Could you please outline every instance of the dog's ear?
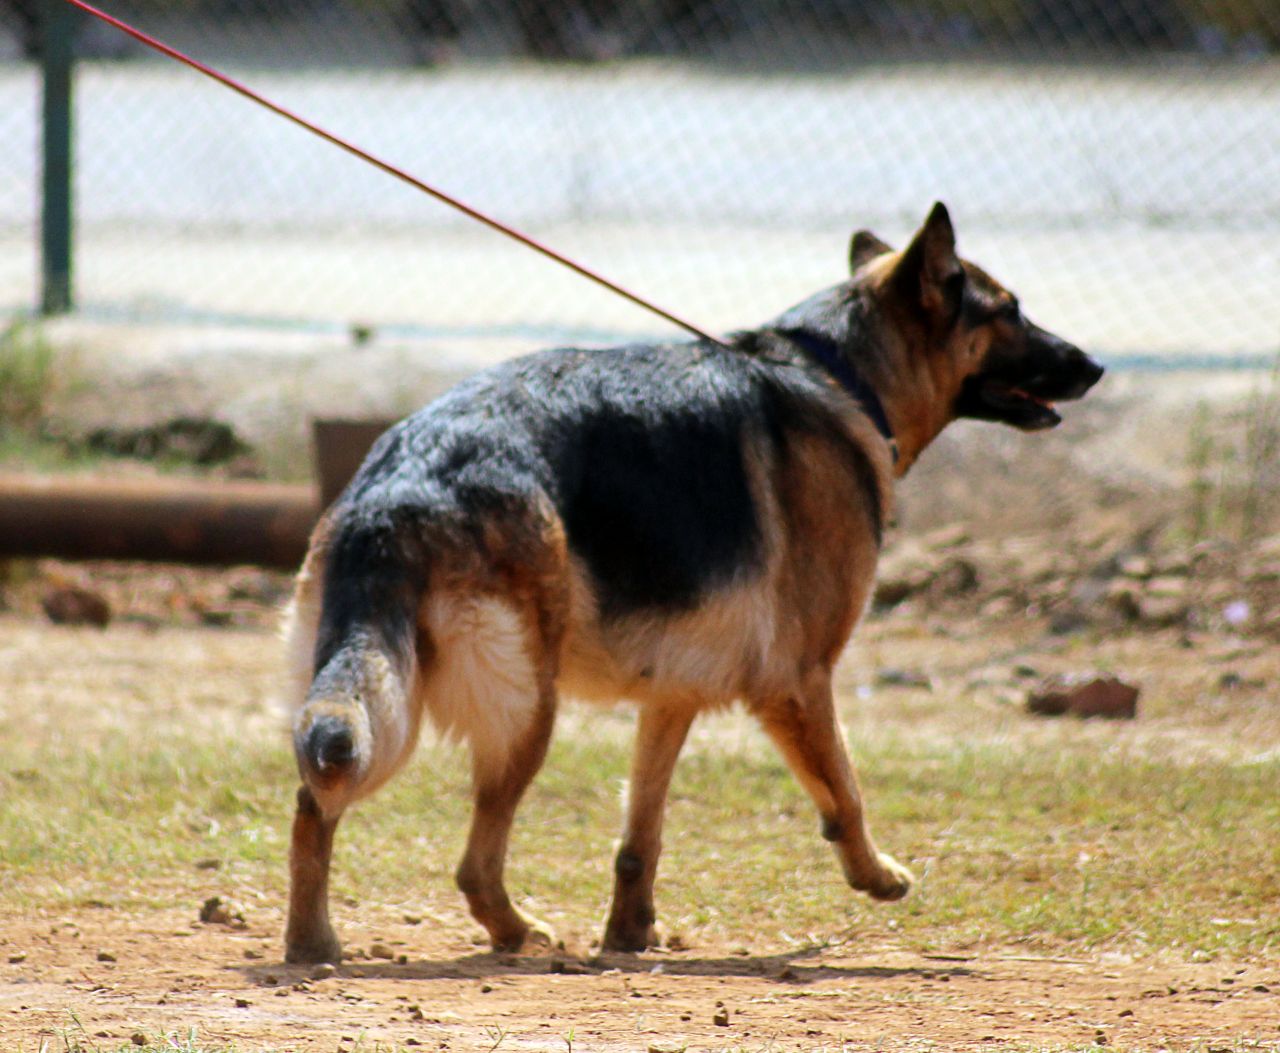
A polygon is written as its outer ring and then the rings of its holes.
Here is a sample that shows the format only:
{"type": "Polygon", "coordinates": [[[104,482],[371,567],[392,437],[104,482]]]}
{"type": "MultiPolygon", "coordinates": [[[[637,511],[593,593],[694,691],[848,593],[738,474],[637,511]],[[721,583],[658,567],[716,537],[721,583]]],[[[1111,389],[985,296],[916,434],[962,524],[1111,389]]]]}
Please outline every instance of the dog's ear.
{"type": "Polygon", "coordinates": [[[867,230],[857,230],[852,237],[849,250],[849,260],[850,272],[853,273],[870,260],[892,251],[891,247],[873,233],[867,230]]]}
{"type": "Polygon", "coordinates": [[[936,202],[921,228],[901,255],[895,274],[896,284],[906,299],[933,319],[943,322],[950,322],[958,312],[965,279],[964,271],[957,255],[954,229],[947,208],[940,202],[936,202]]]}

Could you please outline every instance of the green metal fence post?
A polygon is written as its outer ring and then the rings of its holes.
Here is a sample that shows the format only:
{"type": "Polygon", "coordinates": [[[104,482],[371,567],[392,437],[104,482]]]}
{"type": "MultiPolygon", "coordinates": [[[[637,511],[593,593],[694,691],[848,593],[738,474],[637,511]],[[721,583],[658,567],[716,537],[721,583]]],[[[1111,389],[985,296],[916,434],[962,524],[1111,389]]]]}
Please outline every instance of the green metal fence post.
{"type": "Polygon", "coordinates": [[[43,105],[42,252],[41,311],[47,315],[64,313],[72,307],[72,166],[73,39],[76,21],[75,10],[63,0],[42,0],[40,41],[43,67],[43,105]]]}

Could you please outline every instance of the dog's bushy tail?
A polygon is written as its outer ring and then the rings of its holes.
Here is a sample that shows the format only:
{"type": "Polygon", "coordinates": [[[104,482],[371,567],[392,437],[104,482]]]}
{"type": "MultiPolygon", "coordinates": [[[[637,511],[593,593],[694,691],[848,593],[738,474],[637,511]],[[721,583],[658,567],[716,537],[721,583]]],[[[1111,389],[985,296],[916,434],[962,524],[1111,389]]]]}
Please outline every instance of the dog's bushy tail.
{"type": "Polygon", "coordinates": [[[426,553],[411,524],[349,516],[339,519],[328,540],[322,572],[319,615],[315,634],[311,684],[293,718],[293,741],[300,774],[324,812],[333,814],[377,788],[399,767],[416,742],[419,719],[413,695],[419,648],[418,611],[427,581],[426,553]]]}

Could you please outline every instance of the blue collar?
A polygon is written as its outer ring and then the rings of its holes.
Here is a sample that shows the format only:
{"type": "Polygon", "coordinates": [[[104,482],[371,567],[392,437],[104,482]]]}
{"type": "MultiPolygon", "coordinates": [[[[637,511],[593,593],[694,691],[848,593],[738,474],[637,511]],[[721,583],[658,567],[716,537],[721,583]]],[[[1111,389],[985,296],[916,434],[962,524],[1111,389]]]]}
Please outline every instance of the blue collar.
{"type": "Polygon", "coordinates": [[[861,376],[841,352],[837,344],[829,338],[799,329],[783,329],[778,332],[798,346],[812,359],[822,366],[825,370],[861,407],[889,445],[896,464],[899,454],[897,442],[883,405],[877,393],[861,376]]]}

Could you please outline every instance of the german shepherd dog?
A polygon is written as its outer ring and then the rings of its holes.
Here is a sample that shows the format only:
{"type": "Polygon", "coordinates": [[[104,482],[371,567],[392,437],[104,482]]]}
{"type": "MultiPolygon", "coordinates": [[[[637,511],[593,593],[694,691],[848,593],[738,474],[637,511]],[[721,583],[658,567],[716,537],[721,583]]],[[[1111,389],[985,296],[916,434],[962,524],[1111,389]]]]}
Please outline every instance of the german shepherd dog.
{"type": "Polygon", "coordinates": [[[293,828],[286,957],[289,962],[337,961],[342,951],[328,919],[327,884],[335,825],[348,806],[382,786],[410,756],[424,719],[471,747],[475,813],[455,881],[497,950],[550,941],[546,928],[513,905],[502,882],[508,835],[519,800],[544,760],[560,695],[639,705],[637,739],[604,949],[635,952],[656,944],[653,892],[665,798],[677,756],[696,714],[740,700],[757,717],[814,801],[849,885],[882,900],[898,900],[913,883],[909,870],[875,847],[835,713],[831,673],[871,591],[892,485],[951,420],[966,416],[1038,431],[1060,422],[1052,402],[1080,398],[1104,371],[1080,349],[1028,321],[1014,296],[976,265],[958,258],[949,213],[938,203],[904,251],[896,251],[865,230],[852,236],[849,278],[723,346],[708,341],[596,351],[554,350],[519,358],[478,374],[383,434],[351,483],[318,524],[297,582],[288,634],[298,683],[291,728],[302,781],[293,828]]]}

